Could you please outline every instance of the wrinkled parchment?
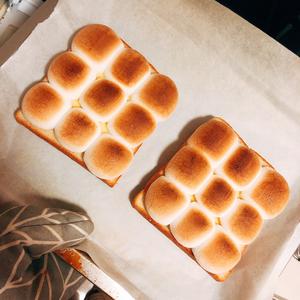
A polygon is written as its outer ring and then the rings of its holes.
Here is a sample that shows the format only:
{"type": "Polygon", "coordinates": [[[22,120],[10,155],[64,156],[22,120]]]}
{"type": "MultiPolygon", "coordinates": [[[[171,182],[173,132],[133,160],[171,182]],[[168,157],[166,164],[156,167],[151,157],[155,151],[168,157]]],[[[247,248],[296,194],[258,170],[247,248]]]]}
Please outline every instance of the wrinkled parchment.
{"type": "MultiPolygon", "coordinates": [[[[59,2],[54,12],[48,19],[38,26],[17,52],[5,64],[0,71],[0,134],[1,138],[0,163],[0,190],[2,197],[18,199],[24,201],[34,200],[40,203],[46,199],[60,199],[80,206],[86,210],[94,221],[96,229],[92,239],[99,245],[86,246],[93,259],[106,269],[138,298],[163,299],[270,299],[275,279],[280,271],[277,263],[286,261],[293,251],[290,240],[299,220],[300,210],[299,188],[300,184],[300,62],[296,56],[254,27],[213,1],[179,0],[162,1],[156,0],[107,1],[95,0],[77,1],[65,0],[59,2]],[[180,102],[175,113],[167,122],[161,123],[155,133],[144,144],[136,156],[133,165],[112,190],[74,162],[15,122],[13,115],[23,91],[31,83],[42,78],[50,57],[67,48],[73,32],[86,23],[106,23],[113,28],[133,47],[142,52],[159,71],[172,77],[177,84],[180,92],[180,102]],[[226,283],[217,283],[133,209],[128,199],[137,192],[155,166],[168,160],[184,140],[197,126],[203,116],[218,115],[226,119],[248,143],[268,160],[287,178],[292,190],[290,205],[281,216],[272,221],[267,222],[261,235],[249,249],[234,273],[226,283]]],[[[299,238],[299,233],[294,235],[293,240],[299,238]]]]}

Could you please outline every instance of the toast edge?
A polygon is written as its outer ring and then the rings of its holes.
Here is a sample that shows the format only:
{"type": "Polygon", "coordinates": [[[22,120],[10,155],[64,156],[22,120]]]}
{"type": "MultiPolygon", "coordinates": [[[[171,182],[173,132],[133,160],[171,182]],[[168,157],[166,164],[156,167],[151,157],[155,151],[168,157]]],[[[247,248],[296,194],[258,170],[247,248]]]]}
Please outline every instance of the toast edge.
{"type": "MultiPolygon", "coordinates": [[[[34,126],[28,121],[24,118],[22,111],[19,109],[17,109],[14,115],[17,122],[48,143],[67,156],[87,170],[90,173],[94,176],[87,168],[80,154],[72,152],[68,150],[58,143],[55,138],[50,135],[46,130],[40,129],[34,126]]],[[[113,188],[121,177],[122,176],[120,176],[116,178],[111,180],[102,179],[97,177],[99,179],[109,186],[109,187],[113,188]]]]}

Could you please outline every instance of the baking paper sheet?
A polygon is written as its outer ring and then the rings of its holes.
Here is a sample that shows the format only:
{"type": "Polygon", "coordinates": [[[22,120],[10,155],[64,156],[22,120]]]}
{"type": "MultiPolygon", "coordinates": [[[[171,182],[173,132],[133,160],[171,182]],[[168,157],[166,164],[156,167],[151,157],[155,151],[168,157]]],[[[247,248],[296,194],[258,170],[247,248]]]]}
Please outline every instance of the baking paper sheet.
{"type": "Polygon", "coordinates": [[[1,139],[0,158],[0,191],[3,198],[40,203],[52,199],[63,200],[80,206],[88,212],[94,221],[93,246],[86,245],[90,254],[104,269],[108,271],[137,298],[142,299],[260,299],[270,299],[279,268],[292,252],[290,239],[299,239],[299,233],[292,235],[299,221],[300,209],[299,189],[300,181],[300,59],[257,29],[214,1],[174,1],[153,0],[109,1],[93,0],[79,1],[61,0],[51,16],[37,27],[16,53],[0,68],[0,135],[1,139]],[[138,49],[161,72],[173,78],[180,90],[180,102],[175,113],[168,121],[161,123],[156,131],[144,144],[135,157],[134,163],[115,188],[111,189],[67,157],[16,123],[13,114],[24,90],[29,84],[42,78],[50,57],[68,47],[72,35],[78,28],[89,23],[103,23],[109,25],[134,48],[138,49]],[[185,139],[206,115],[217,115],[227,120],[248,143],[269,161],[287,178],[292,190],[290,205],[281,216],[267,223],[258,239],[249,248],[233,275],[224,283],[217,283],[183,252],[177,248],[132,208],[129,200],[143,185],[156,165],[167,161],[185,139]]]}

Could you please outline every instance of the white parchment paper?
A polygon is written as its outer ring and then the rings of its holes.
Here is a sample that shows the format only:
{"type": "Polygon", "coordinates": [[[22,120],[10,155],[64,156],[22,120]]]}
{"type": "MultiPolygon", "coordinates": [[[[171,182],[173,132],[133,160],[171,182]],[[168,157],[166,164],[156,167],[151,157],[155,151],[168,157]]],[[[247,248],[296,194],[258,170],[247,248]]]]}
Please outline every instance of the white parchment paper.
{"type": "Polygon", "coordinates": [[[41,202],[45,199],[59,199],[79,205],[89,213],[95,224],[94,243],[85,247],[94,259],[124,285],[138,299],[259,299],[270,299],[275,280],[280,270],[278,263],[283,264],[292,252],[292,246],[299,237],[299,230],[292,236],[299,221],[300,209],[299,189],[300,179],[300,59],[257,29],[217,3],[206,0],[167,1],[153,0],[109,1],[93,0],[77,1],[65,0],[59,2],[52,15],[37,27],[16,53],[10,58],[0,70],[0,135],[1,139],[0,156],[0,191],[3,198],[41,202]],[[67,157],[16,123],[13,116],[23,92],[29,84],[43,77],[47,63],[54,54],[67,48],[71,36],[78,28],[89,23],[103,23],[110,26],[133,47],[143,53],[158,70],[174,79],[180,91],[180,102],[174,115],[167,122],[161,123],[156,131],[144,144],[135,157],[134,163],[115,188],[111,189],[67,157]],[[226,119],[248,143],[268,160],[287,178],[292,190],[292,196],[288,207],[280,217],[266,223],[261,235],[249,248],[233,275],[224,283],[216,283],[194,262],[137,213],[130,205],[129,198],[142,187],[150,172],[157,164],[167,161],[185,139],[199,124],[201,118],[208,115],[217,115],[226,119]]]}

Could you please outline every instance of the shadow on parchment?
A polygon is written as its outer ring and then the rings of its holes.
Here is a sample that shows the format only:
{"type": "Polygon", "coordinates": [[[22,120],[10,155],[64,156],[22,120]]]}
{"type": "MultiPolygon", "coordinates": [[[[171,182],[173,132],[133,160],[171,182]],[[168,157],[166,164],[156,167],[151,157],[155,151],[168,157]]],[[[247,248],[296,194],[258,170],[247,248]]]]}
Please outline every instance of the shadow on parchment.
{"type": "Polygon", "coordinates": [[[22,197],[21,201],[15,201],[4,199],[0,196],[0,212],[6,211],[5,210],[13,205],[14,206],[30,205],[42,208],[58,208],[66,210],[75,211],[73,212],[83,213],[87,215],[86,211],[81,207],[75,204],[61,199],[46,197],[35,194],[23,194],[22,197]]]}
{"type": "Polygon", "coordinates": [[[155,168],[150,171],[145,175],[143,177],[136,187],[129,193],[129,198],[131,202],[137,194],[139,192],[142,190],[152,176],[161,168],[165,165],[186,141],[191,134],[202,124],[214,117],[211,115],[206,115],[208,116],[203,116],[195,118],[188,122],[182,129],[179,133],[177,139],[166,147],[162,152],[158,160],[155,168]]]}
{"type": "Polygon", "coordinates": [[[83,208],[76,204],[61,199],[46,197],[38,195],[32,194],[25,194],[24,197],[24,201],[25,203],[31,205],[35,205],[44,208],[57,208],[78,212],[87,214],[86,213],[86,212],[83,208]]]}

